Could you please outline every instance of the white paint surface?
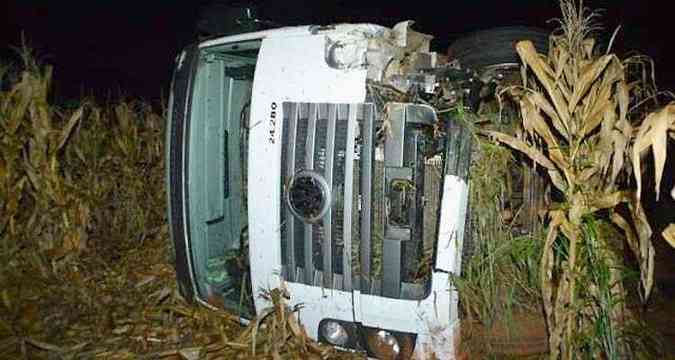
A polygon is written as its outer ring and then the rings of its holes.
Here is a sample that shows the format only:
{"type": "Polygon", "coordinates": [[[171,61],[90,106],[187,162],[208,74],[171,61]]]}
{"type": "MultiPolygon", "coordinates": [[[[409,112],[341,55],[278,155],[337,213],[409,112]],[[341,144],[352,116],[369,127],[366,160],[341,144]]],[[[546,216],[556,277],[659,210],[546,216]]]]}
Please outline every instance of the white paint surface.
{"type": "MultiPolygon", "coordinates": [[[[249,189],[256,189],[249,193],[249,224],[252,282],[254,291],[282,286],[281,271],[280,225],[280,167],[282,124],[281,104],[285,101],[298,102],[343,103],[362,103],[365,99],[366,69],[338,70],[330,68],[324,60],[326,38],[324,34],[312,35],[308,33],[265,38],[262,43],[254,80],[251,119],[250,144],[256,144],[249,149],[249,189]],[[269,120],[271,103],[277,103],[277,120],[273,129],[269,120]],[[274,134],[274,144],[269,141],[271,130],[274,134]]],[[[291,295],[290,305],[304,304],[299,317],[311,337],[316,338],[319,320],[329,318],[353,321],[352,292],[332,290],[295,283],[285,283],[291,295]]],[[[263,299],[256,296],[255,303],[258,311],[270,305],[263,299]]]]}
{"type": "Polygon", "coordinates": [[[453,175],[446,175],[443,187],[443,195],[441,205],[441,214],[439,228],[439,236],[436,261],[436,268],[448,272],[459,274],[461,266],[461,253],[464,234],[464,227],[468,198],[468,187],[465,181],[458,177],[453,175]]]}

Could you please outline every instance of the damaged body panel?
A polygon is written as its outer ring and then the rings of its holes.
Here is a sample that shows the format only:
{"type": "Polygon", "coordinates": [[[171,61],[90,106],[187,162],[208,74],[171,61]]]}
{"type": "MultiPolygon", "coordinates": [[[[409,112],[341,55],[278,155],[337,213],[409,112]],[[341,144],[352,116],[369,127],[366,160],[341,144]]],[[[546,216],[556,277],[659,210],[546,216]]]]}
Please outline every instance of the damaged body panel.
{"type": "Polygon", "coordinates": [[[402,359],[414,351],[421,359],[433,353],[439,358],[454,358],[459,322],[456,293],[451,286],[450,275],[459,273],[468,195],[469,132],[455,120],[437,115],[436,109],[420,99],[438,93],[439,75],[455,69],[451,64],[440,64],[438,55],[429,51],[430,36],[411,31],[409,22],[402,22],[392,29],[368,24],[286,28],[208,40],[180,58],[191,62],[180,66],[172,91],[168,184],[173,238],[183,251],[177,255],[182,293],[210,306],[222,307],[248,318],[271,306],[260,291],[284,287],[290,296],[290,306],[303,305],[298,316],[311,337],[338,346],[366,351],[373,357],[383,356],[375,343],[395,343],[402,359]],[[336,335],[342,330],[348,341],[336,335]]]}

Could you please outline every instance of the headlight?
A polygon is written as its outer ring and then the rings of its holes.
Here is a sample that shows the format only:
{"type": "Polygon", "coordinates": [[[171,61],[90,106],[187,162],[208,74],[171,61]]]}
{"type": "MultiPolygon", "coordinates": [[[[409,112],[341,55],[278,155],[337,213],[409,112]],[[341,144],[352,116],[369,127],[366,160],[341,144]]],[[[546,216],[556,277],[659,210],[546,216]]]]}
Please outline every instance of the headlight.
{"type": "Polygon", "coordinates": [[[320,330],[321,334],[325,340],[329,343],[333,345],[345,347],[349,340],[349,334],[345,327],[338,322],[333,320],[324,320],[320,326],[320,330]]]}
{"type": "Polygon", "coordinates": [[[369,327],[347,321],[332,319],[323,319],[319,324],[318,333],[320,342],[347,349],[360,350],[366,350],[369,356],[378,359],[405,360],[411,359],[414,350],[416,339],[416,334],[369,327]]]}
{"type": "Polygon", "coordinates": [[[391,358],[396,358],[400,353],[400,347],[398,342],[396,338],[390,333],[384,330],[379,330],[375,335],[372,340],[374,347],[384,350],[389,354],[391,358]]]}
{"type": "Polygon", "coordinates": [[[415,342],[415,338],[414,334],[406,334],[379,329],[370,328],[366,328],[366,337],[367,347],[370,355],[378,359],[393,359],[397,360],[410,359],[413,352],[415,342]]]}

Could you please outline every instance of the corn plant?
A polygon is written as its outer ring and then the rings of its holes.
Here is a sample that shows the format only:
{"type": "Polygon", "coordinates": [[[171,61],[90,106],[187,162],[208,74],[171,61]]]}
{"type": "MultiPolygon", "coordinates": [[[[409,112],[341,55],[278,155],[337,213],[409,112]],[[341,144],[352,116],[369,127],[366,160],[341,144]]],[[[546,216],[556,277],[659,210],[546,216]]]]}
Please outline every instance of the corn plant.
{"type": "Polygon", "coordinates": [[[650,241],[651,229],[640,203],[641,186],[640,155],[651,147],[655,159],[656,185],[658,189],[665,161],[667,133],[675,128],[675,105],[669,105],[657,112],[649,114],[641,123],[642,113],[635,111],[643,101],[642,97],[649,84],[633,78],[628,70],[630,65],[640,61],[634,58],[622,60],[608,49],[604,52],[597,49],[591,34],[597,27],[594,21],[596,14],[588,11],[581,2],[561,0],[560,30],[551,35],[548,54],[539,54],[530,41],[517,42],[516,49],[523,62],[521,86],[510,87],[504,90],[516,100],[522,116],[521,130],[515,135],[485,129],[484,134],[526,155],[546,171],[553,186],[563,199],[548,208],[548,227],[540,265],[541,290],[549,334],[550,355],[552,359],[582,356],[616,358],[629,355],[630,345],[619,342],[619,330],[629,317],[626,310],[621,268],[622,250],[617,238],[597,233],[597,222],[606,220],[623,230],[629,247],[639,261],[642,295],[647,299],[653,287],[654,249],[650,241]],[[637,192],[628,187],[631,161],[637,184],[637,192]],[[629,219],[617,210],[623,204],[629,208],[629,219]],[[594,328],[603,329],[602,333],[588,331],[594,328]]]}
{"type": "Polygon", "coordinates": [[[24,70],[8,91],[3,91],[0,96],[0,117],[1,121],[0,140],[1,153],[0,164],[0,208],[3,215],[0,224],[0,235],[6,244],[39,239],[39,247],[44,250],[64,249],[68,251],[82,249],[86,243],[85,229],[89,218],[88,204],[79,200],[73,191],[74,185],[63,176],[59,161],[60,153],[69,139],[71,132],[81,119],[83,110],[79,108],[67,114],[60,113],[47,103],[51,79],[51,67],[38,67],[29,54],[24,54],[24,70]]]}
{"type": "Polygon", "coordinates": [[[127,240],[142,240],[148,235],[167,231],[164,224],[163,157],[162,134],[165,120],[148,105],[137,101],[120,101],[100,108],[94,101],[85,99],[77,106],[65,110],[50,103],[51,67],[39,65],[25,47],[22,54],[23,64],[14,71],[0,70],[0,76],[11,75],[3,78],[0,94],[0,239],[6,254],[10,247],[30,248],[58,258],[84,251],[92,239],[116,246],[125,246],[127,240]]]}
{"type": "Polygon", "coordinates": [[[136,241],[141,241],[148,235],[159,231],[164,221],[163,153],[161,141],[164,121],[149,105],[139,102],[121,101],[101,107],[89,105],[86,119],[73,135],[73,144],[66,149],[64,159],[69,174],[77,183],[82,184],[79,188],[83,197],[94,203],[92,207],[91,234],[94,241],[104,241],[101,245],[121,247],[136,241]]]}
{"type": "MultiPolygon", "coordinates": [[[[107,278],[106,263],[114,264],[115,270],[135,274],[124,259],[150,248],[162,251],[166,239],[163,146],[164,118],[144,102],[123,100],[101,106],[90,99],[84,99],[66,108],[55,105],[50,91],[52,68],[37,63],[24,47],[22,63],[6,68],[0,66],[0,339],[0,352],[8,358],[35,358],[25,344],[63,354],[63,349],[30,339],[58,336],[72,337],[72,333],[44,319],[42,308],[69,321],[91,321],[91,326],[78,336],[103,338],[106,334],[104,323],[110,308],[100,297],[111,285],[122,290],[115,298],[123,302],[133,286],[125,285],[126,279],[116,276],[107,278]],[[5,352],[19,342],[19,353],[5,352]],[[109,284],[99,287],[101,279],[109,284]],[[53,304],[67,304],[62,307],[53,304]]],[[[148,268],[147,258],[140,257],[148,268]]]]}

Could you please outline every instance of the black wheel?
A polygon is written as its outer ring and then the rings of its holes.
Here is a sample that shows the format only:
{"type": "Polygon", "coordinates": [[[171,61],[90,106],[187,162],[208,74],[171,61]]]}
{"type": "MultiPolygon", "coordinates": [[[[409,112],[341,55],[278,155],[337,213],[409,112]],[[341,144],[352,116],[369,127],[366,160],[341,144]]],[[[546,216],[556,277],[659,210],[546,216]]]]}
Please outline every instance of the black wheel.
{"type": "Polygon", "coordinates": [[[451,58],[458,59],[462,66],[478,70],[486,67],[504,65],[512,65],[519,64],[520,61],[515,49],[515,44],[519,41],[524,40],[528,40],[532,41],[535,47],[539,52],[546,53],[548,49],[548,40],[549,32],[543,29],[519,26],[513,26],[509,27],[502,27],[474,32],[467,35],[457,40],[449,47],[448,54],[451,58]]]}
{"type": "MultiPolygon", "coordinates": [[[[470,68],[479,72],[482,80],[499,79],[499,82],[518,83],[520,79],[518,69],[521,63],[514,45],[519,41],[528,40],[532,42],[539,53],[547,53],[549,32],[543,29],[518,26],[511,27],[502,27],[479,31],[467,35],[454,42],[449,48],[448,52],[450,57],[459,60],[461,66],[470,68]]],[[[543,206],[545,185],[543,178],[523,163],[513,163],[512,173],[522,178],[528,177],[527,188],[522,183],[502,202],[510,204],[513,213],[522,206],[517,223],[523,231],[531,232],[535,229],[537,222],[536,210],[543,206]]],[[[503,118],[508,119],[514,119],[518,117],[518,108],[512,108],[513,104],[505,101],[506,107],[502,110],[503,114],[515,114],[503,118]]],[[[463,250],[463,264],[467,261],[473,252],[471,240],[465,241],[465,245],[470,247],[463,250]]],[[[480,98],[483,104],[495,104],[491,94],[480,98]]],[[[467,228],[470,229],[470,220],[467,220],[467,228]]]]}

